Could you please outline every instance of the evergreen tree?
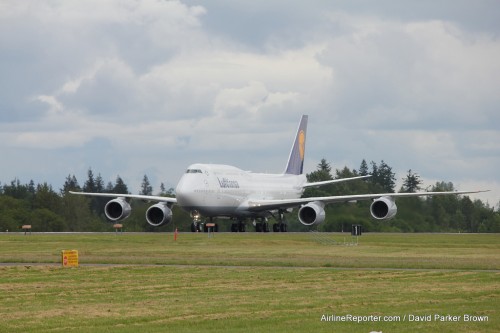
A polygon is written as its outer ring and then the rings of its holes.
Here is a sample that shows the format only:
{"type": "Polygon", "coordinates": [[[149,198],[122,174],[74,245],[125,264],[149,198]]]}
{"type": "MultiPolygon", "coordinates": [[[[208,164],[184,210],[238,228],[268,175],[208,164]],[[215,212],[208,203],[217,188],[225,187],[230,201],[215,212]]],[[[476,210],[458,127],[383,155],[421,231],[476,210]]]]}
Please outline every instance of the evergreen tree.
{"type": "Polygon", "coordinates": [[[440,182],[435,182],[437,183],[433,186],[431,191],[434,192],[444,192],[455,191],[454,186],[452,182],[446,182],[442,181],[440,182]]]}
{"type": "Polygon", "coordinates": [[[395,188],[395,173],[392,172],[392,168],[388,165],[382,160],[381,162],[378,170],[379,174],[380,183],[386,192],[391,193],[393,193],[395,188]]]}
{"type": "MultiPolygon", "coordinates": [[[[310,182],[318,182],[323,181],[332,180],[333,178],[331,174],[331,168],[330,164],[325,160],[327,159],[322,159],[320,163],[317,166],[317,170],[305,175],[309,183],[310,182]]],[[[304,192],[303,197],[321,196],[325,196],[330,195],[329,190],[331,190],[331,186],[323,186],[320,188],[307,188],[304,192]]]]}
{"type": "Polygon", "coordinates": [[[115,185],[113,189],[113,193],[122,194],[129,194],[127,185],[124,182],[122,178],[118,175],[116,180],[115,185]]]}
{"type": "Polygon", "coordinates": [[[143,195],[152,195],[153,193],[153,189],[151,185],[147,176],[148,175],[144,175],[143,180],[141,186],[141,190],[140,194],[143,195]]]}
{"type": "MultiPolygon", "coordinates": [[[[87,180],[84,185],[83,192],[96,193],[104,193],[104,182],[99,172],[98,177],[94,177],[94,173],[90,167],[87,174],[87,180]]],[[[90,207],[93,212],[97,215],[102,215],[104,212],[104,207],[109,199],[101,197],[92,197],[90,200],[90,207]]]]}
{"type": "Polygon", "coordinates": [[[317,182],[321,181],[332,180],[333,178],[331,174],[331,167],[329,163],[323,158],[319,164],[317,166],[317,170],[310,173],[306,175],[308,182],[317,182]]]}
{"type": "Polygon", "coordinates": [[[96,179],[95,180],[95,189],[97,193],[103,193],[104,191],[104,182],[100,173],[99,173],[96,179]]]}
{"type": "Polygon", "coordinates": [[[367,163],[365,159],[363,159],[360,166],[359,171],[359,175],[362,176],[367,176],[369,174],[368,171],[368,167],[367,163]]]}
{"type": "MultiPolygon", "coordinates": [[[[349,181],[343,182],[332,185],[332,190],[329,195],[348,195],[352,194],[359,193],[360,181],[358,180],[351,180],[349,181]]],[[[351,170],[346,166],[342,169],[336,169],[335,176],[336,179],[350,178],[358,176],[357,170],[351,170]]]]}
{"type": "Polygon", "coordinates": [[[30,183],[28,185],[28,192],[33,196],[34,196],[36,191],[35,186],[35,184],[33,180],[30,180],[30,183]]]}
{"type": "Polygon", "coordinates": [[[370,162],[371,166],[371,170],[370,174],[373,176],[370,178],[371,182],[377,184],[379,181],[379,175],[378,168],[377,164],[373,161],[370,162]]]}
{"type": "Polygon", "coordinates": [[[53,187],[45,182],[45,183],[37,185],[36,192],[33,202],[33,209],[47,209],[54,213],[58,213],[60,209],[60,202],[61,204],[60,198],[57,194],[52,188],[53,187]]]}
{"type": "Polygon", "coordinates": [[[410,193],[414,193],[421,189],[421,186],[420,186],[423,182],[418,174],[412,172],[411,168],[408,172],[407,176],[403,179],[403,184],[400,192],[410,193]]]}
{"type": "Polygon", "coordinates": [[[22,185],[19,179],[15,178],[17,179],[12,180],[10,186],[8,185],[4,185],[3,188],[3,192],[4,194],[14,198],[19,199],[26,200],[30,198],[31,196],[28,185],[22,185]]]}
{"type": "Polygon", "coordinates": [[[94,177],[93,172],[91,168],[88,169],[87,175],[88,177],[85,183],[83,188],[84,192],[95,193],[96,193],[96,182],[94,177]]]}
{"type": "Polygon", "coordinates": [[[105,192],[108,193],[113,193],[113,192],[115,185],[110,181],[109,181],[106,187],[105,192]]]}
{"type": "Polygon", "coordinates": [[[68,191],[80,191],[81,189],[75,176],[68,175],[66,178],[64,185],[63,183],[63,187],[60,191],[62,195],[63,194],[70,192],[68,191]]]}

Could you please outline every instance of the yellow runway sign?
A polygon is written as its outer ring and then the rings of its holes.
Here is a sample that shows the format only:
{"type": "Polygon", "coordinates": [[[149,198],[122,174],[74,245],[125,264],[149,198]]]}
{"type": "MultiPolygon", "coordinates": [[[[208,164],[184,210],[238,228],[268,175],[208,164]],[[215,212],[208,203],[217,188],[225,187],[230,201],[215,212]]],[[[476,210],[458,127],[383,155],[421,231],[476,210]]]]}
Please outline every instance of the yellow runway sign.
{"type": "Polygon", "coordinates": [[[79,267],[78,251],[79,250],[62,250],[62,266],[65,267],[79,267]]]}

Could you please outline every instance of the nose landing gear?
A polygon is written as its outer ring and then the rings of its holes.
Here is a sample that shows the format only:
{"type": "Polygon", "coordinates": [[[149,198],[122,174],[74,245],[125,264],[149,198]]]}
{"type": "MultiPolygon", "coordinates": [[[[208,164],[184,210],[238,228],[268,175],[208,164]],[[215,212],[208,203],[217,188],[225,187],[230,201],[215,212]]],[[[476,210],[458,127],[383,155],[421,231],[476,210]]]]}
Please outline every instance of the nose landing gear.
{"type": "Polygon", "coordinates": [[[214,223],[214,219],[213,217],[209,217],[208,219],[208,223],[200,222],[202,221],[201,216],[198,211],[194,211],[190,213],[193,220],[193,221],[191,225],[191,232],[208,232],[210,227],[210,231],[214,232],[218,232],[218,224],[214,223]]]}

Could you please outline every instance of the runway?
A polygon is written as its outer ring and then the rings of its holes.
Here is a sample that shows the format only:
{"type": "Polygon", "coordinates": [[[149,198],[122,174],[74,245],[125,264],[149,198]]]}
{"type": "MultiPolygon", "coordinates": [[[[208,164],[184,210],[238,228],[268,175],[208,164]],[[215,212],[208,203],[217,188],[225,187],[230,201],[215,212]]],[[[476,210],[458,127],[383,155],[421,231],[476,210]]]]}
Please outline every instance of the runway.
{"type": "MultiPolygon", "coordinates": [[[[223,265],[177,264],[137,264],[95,263],[81,263],[79,267],[162,267],[185,268],[197,267],[210,268],[243,269],[259,269],[302,270],[321,270],[344,271],[397,271],[432,272],[475,272],[496,273],[500,273],[500,270],[469,269],[425,268],[393,268],[355,267],[322,267],[300,266],[260,266],[256,265],[252,266],[248,265],[223,265]]],[[[26,268],[35,267],[62,267],[62,263],[0,263],[0,267],[6,267],[25,266],[26,268]]]]}

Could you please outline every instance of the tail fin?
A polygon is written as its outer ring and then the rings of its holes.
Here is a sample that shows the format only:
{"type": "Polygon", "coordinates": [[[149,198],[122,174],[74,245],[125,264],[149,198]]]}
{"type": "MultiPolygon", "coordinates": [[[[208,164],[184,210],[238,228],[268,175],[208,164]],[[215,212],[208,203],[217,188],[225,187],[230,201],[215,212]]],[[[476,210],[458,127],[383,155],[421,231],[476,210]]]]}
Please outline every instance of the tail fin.
{"type": "Polygon", "coordinates": [[[303,167],[305,152],[305,147],[307,127],[308,117],[307,115],[303,115],[300,122],[294,142],[285,171],[285,174],[299,175],[303,173],[303,167]]]}

